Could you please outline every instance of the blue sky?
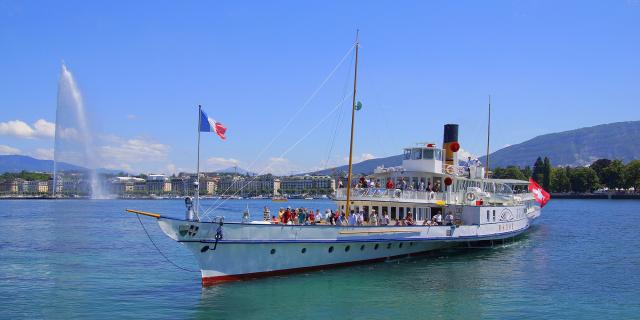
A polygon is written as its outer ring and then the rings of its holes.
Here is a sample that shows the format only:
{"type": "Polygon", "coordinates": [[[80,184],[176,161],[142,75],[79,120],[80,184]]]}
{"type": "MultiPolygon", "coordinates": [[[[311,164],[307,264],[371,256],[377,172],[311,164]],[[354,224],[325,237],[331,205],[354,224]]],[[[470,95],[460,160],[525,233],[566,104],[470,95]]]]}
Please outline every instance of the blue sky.
{"type": "Polygon", "coordinates": [[[94,129],[100,165],[138,172],[173,172],[195,168],[197,105],[201,103],[210,116],[228,126],[227,141],[222,142],[212,134],[202,135],[202,166],[208,170],[236,165],[256,171],[297,172],[345,163],[348,150],[349,101],[330,113],[350,90],[353,55],[349,55],[315,98],[293,120],[273,146],[256,158],[316,89],[349,50],[358,28],[361,32],[358,96],[365,108],[357,113],[355,155],[357,160],[398,154],[403,147],[426,141],[441,142],[443,123],[459,123],[461,146],[475,154],[484,154],[487,95],[493,95],[492,150],[543,134],[611,122],[640,119],[640,0],[612,1],[332,1],[189,1],[29,2],[0,0],[0,153],[17,153],[51,158],[53,143],[50,123],[55,121],[57,85],[63,59],[79,83],[94,129]],[[300,137],[309,136],[291,149],[300,137]]]}

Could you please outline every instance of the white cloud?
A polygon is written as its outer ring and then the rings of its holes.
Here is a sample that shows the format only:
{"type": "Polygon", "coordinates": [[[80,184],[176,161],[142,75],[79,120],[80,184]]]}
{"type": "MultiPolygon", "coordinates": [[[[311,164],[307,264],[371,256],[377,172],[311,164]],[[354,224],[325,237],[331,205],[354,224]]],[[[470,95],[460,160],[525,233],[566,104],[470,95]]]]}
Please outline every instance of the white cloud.
{"type": "Polygon", "coordinates": [[[127,120],[136,120],[137,118],[138,117],[134,114],[127,114],[126,117],[127,120]]]}
{"type": "Polygon", "coordinates": [[[43,119],[39,119],[33,124],[36,135],[44,137],[54,137],[55,135],[55,131],[56,127],[55,123],[49,122],[43,119]]]}
{"type": "Polygon", "coordinates": [[[55,135],[55,124],[47,121],[43,119],[38,119],[32,126],[20,120],[13,120],[5,122],[0,122],[0,135],[8,135],[17,137],[22,138],[26,138],[30,139],[35,138],[53,138],[55,135]]]}
{"type": "Polygon", "coordinates": [[[207,159],[207,164],[210,169],[214,170],[225,169],[231,167],[238,166],[240,162],[238,160],[231,158],[216,157],[212,157],[207,159]]]}
{"type": "Polygon", "coordinates": [[[51,148],[48,149],[44,148],[37,148],[32,154],[35,158],[43,160],[52,160],[54,156],[54,150],[51,148]]]}
{"type": "Polygon", "coordinates": [[[270,157],[264,167],[257,172],[262,174],[267,173],[271,173],[275,175],[288,175],[295,172],[299,172],[301,168],[298,166],[292,163],[289,159],[281,157],[270,157]]]}
{"type": "Polygon", "coordinates": [[[477,159],[478,157],[470,152],[461,148],[460,148],[458,152],[458,160],[461,161],[467,161],[469,157],[472,159],[477,159]]]}
{"type": "MultiPolygon", "coordinates": [[[[359,157],[358,155],[354,156],[352,161],[353,163],[357,163],[368,160],[374,159],[377,157],[372,154],[368,153],[362,153],[359,157]]],[[[348,156],[344,156],[342,160],[346,163],[344,164],[348,164],[349,159],[348,156]]]]}
{"type": "Polygon", "coordinates": [[[101,146],[97,149],[100,157],[101,166],[110,169],[118,169],[130,171],[134,169],[134,165],[143,163],[146,168],[150,164],[166,161],[170,148],[168,145],[153,142],[143,138],[127,139],[123,139],[112,136],[112,144],[101,146]]]}
{"type": "Polygon", "coordinates": [[[0,155],[16,155],[21,154],[21,150],[5,145],[0,145],[0,155]]]}

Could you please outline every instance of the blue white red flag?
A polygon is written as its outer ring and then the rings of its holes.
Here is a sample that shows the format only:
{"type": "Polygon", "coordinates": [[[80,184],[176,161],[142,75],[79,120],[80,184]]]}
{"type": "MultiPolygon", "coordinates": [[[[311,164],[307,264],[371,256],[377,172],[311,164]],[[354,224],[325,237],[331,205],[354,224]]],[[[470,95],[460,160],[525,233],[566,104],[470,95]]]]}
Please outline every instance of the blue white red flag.
{"type": "Polygon", "coordinates": [[[220,138],[224,140],[226,139],[225,134],[227,129],[224,125],[219,122],[217,122],[211,118],[207,116],[204,111],[200,110],[200,132],[215,132],[220,138]]]}

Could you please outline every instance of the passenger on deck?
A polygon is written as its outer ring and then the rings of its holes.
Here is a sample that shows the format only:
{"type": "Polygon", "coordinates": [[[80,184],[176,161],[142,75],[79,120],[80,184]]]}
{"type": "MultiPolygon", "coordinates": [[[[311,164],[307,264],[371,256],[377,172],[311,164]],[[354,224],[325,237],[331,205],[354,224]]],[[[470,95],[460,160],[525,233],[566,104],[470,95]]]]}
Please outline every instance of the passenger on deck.
{"type": "Polygon", "coordinates": [[[378,218],[375,209],[372,209],[369,215],[369,224],[375,226],[379,225],[378,224],[378,218]]]}
{"type": "Polygon", "coordinates": [[[353,226],[356,225],[356,215],[354,211],[352,209],[351,211],[348,218],[348,222],[349,226],[353,226]]]}
{"type": "Polygon", "coordinates": [[[377,179],[375,183],[375,188],[381,188],[381,186],[380,179],[377,179]]]}
{"type": "Polygon", "coordinates": [[[337,225],[345,225],[347,224],[346,217],[344,212],[340,212],[339,216],[337,220],[337,225]]]}
{"type": "Polygon", "coordinates": [[[389,225],[390,221],[390,219],[389,214],[385,212],[383,216],[381,225],[389,225]]]}
{"type": "Polygon", "coordinates": [[[421,179],[419,183],[419,185],[418,190],[421,191],[425,191],[425,185],[424,180],[421,179]]]}
{"type": "Polygon", "coordinates": [[[445,217],[445,224],[449,226],[450,225],[452,225],[454,221],[454,216],[449,212],[445,217]]]}
{"type": "Polygon", "coordinates": [[[364,175],[362,175],[359,180],[359,186],[362,188],[366,188],[368,186],[364,175]]]}
{"type": "Polygon", "coordinates": [[[298,215],[298,224],[302,225],[306,221],[307,215],[306,209],[300,209],[298,215]]]}
{"type": "Polygon", "coordinates": [[[433,192],[433,186],[430,180],[429,180],[427,185],[427,189],[426,190],[430,192],[433,192]]]}
{"type": "Polygon", "coordinates": [[[411,211],[409,210],[405,219],[405,223],[407,226],[411,226],[415,225],[415,223],[413,219],[413,215],[411,211]]]}
{"type": "Polygon", "coordinates": [[[436,213],[438,214],[434,215],[433,219],[436,223],[438,225],[442,225],[442,215],[440,213],[436,213]]]}
{"type": "Polygon", "coordinates": [[[311,224],[315,224],[316,220],[315,215],[313,210],[311,210],[308,215],[307,219],[310,225],[311,224]]]}
{"type": "Polygon", "coordinates": [[[359,227],[360,226],[364,225],[364,213],[365,212],[361,211],[357,214],[356,219],[356,223],[359,227]]]}
{"type": "Polygon", "coordinates": [[[405,179],[403,177],[400,183],[400,189],[404,191],[405,190],[407,190],[407,183],[405,179]]]}
{"type": "Polygon", "coordinates": [[[432,220],[427,219],[423,222],[423,226],[431,226],[434,224],[430,221],[432,220]]]}
{"type": "Polygon", "coordinates": [[[389,189],[394,189],[394,184],[392,180],[390,179],[392,178],[388,178],[386,184],[386,188],[389,189]]]}
{"type": "Polygon", "coordinates": [[[324,217],[322,212],[318,209],[316,210],[315,219],[316,223],[322,223],[324,221],[324,217]]]}

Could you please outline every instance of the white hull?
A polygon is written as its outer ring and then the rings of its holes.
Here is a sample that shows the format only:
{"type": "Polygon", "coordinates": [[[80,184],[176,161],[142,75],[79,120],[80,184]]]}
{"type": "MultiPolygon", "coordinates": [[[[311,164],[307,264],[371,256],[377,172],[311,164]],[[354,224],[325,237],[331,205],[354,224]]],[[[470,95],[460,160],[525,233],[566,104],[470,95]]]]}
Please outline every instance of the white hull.
{"type": "Polygon", "coordinates": [[[162,218],[158,219],[161,229],[170,237],[183,244],[192,251],[200,266],[203,286],[221,282],[249,278],[360,263],[410,255],[483,240],[497,240],[516,236],[528,230],[531,223],[539,214],[538,208],[526,214],[513,207],[508,209],[522,214],[503,218],[503,221],[473,225],[464,225],[456,227],[444,226],[374,226],[342,227],[322,225],[308,226],[226,223],[221,226],[222,238],[216,242],[215,238],[220,226],[218,223],[209,223],[162,218]]]}

